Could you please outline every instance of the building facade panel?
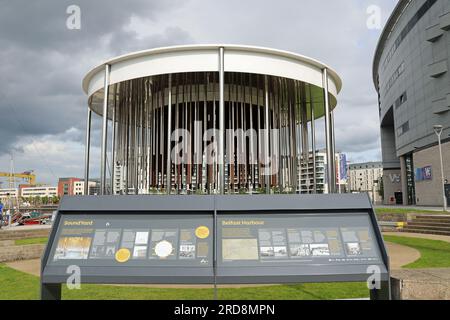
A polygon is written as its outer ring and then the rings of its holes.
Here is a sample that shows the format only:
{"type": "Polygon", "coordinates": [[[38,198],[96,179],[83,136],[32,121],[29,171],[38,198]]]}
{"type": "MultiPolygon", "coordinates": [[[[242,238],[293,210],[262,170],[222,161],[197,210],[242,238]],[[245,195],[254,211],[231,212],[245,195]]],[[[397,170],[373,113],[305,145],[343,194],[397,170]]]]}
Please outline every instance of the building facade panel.
{"type": "MultiPolygon", "coordinates": [[[[416,171],[415,187],[416,195],[416,204],[419,205],[431,206],[438,205],[443,205],[442,188],[442,182],[440,164],[439,158],[435,156],[440,153],[437,145],[423,150],[417,151],[414,155],[414,167],[416,171]],[[429,170],[431,176],[424,176],[423,170],[429,170]]],[[[443,157],[445,159],[450,159],[450,141],[442,145],[443,157]]],[[[444,177],[450,177],[450,163],[446,162],[444,165],[444,177]]],[[[447,185],[450,185],[447,180],[447,185]]]]}

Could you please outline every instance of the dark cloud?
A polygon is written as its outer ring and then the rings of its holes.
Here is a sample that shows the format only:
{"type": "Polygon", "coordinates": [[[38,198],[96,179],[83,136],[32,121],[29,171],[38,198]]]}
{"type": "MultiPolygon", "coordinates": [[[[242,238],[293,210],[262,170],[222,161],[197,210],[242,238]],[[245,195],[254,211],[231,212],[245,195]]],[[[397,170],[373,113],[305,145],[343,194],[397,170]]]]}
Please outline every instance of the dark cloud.
{"type": "MultiPolygon", "coordinates": [[[[14,151],[18,170],[36,169],[43,182],[54,182],[56,175],[82,175],[86,97],[81,88],[81,80],[89,69],[110,57],[132,51],[167,45],[194,43],[232,43],[267,46],[297,52],[321,60],[336,69],[342,77],[344,85],[335,114],[336,124],[337,149],[348,152],[353,160],[369,160],[379,157],[379,135],[377,101],[371,78],[371,65],[373,53],[380,31],[366,29],[366,8],[370,5],[381,5],[384,21],[395,4],[392,0],[348,0],[336,1],[322,0],[244,1],[238,0],[220,1],[198,0],[139,0],[123,1],[101,0],[0,0],[0,171],[9,168],[8,152],[14,151]],[[81,8],[81,30],[67,30],[66,25],[66,8],[74,3],[81,8]],[[51,159],[42,159],[48,148],[51,159]]],[[[100,132],[100,120],[94,116],[94,154],[98,151],[100,132]]],[[[95,162],[92,166],[95,175],[97,168],[95,162]]],[[[317,141],[320,147],[323,141],[317,141]]]]}
{"type": "Polygon", "coordinates": [[[188,33],[175,26],[139,39],[136,31],[126,29],[133,17],[139,17],[146,21],[157,21],[158,15],[174,6],[179,6],[182,1],[151,1],[139,0],[111,2],[106,0],[86,1],[88,0],[75,1],[81,10],[81,30],[70,30],[66,28],[66,8],[75,2],[58,0],[43,0],[31,1],[1,1],[0,22],[0,42],[2,46],[0,53],[0,104],[2,124],[0,128],[0,154],[10,150],[19,138],[28,135],[34,136],[60,133],[73,126],[79,129],[84,127],[86,98],[81,89],[81,80],[89,68],[114,55],[135,50],[180,43],[193,42],[188,33]]]}

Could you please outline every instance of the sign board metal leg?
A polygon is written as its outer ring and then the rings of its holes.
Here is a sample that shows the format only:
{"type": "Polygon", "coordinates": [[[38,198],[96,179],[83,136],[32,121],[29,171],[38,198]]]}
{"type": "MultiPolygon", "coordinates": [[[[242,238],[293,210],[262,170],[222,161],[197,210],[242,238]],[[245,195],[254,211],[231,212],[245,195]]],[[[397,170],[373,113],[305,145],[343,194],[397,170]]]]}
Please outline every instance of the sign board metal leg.
{"type": "Polygon", "coordinates": [[[381,287],[380,289],[376,289],[370,290],[370,300],[390,300],[390,286],[389,281],[382,281],[381,283],[381,287]]]}
{"type": "Polygon", "coordinates": [[[41,283],[41,300],[61,300],[61,284],[47,283],[41,283]]]}

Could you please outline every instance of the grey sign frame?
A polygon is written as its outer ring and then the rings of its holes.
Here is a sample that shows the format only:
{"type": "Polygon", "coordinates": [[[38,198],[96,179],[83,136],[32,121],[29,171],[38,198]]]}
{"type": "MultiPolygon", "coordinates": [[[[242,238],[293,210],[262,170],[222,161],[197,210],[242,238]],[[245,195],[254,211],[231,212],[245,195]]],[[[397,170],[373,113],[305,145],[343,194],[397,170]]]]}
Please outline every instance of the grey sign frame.
{"type": "Polygon", "coordinates": [[[217,251],[217,222],[220,215],[247,212],[252,215],[302,213],[333,216],[338,215],[367,214],[370,222],[370,228],[375,236],[382,261],[380,278],[382,287],[370,291],[370,299],[390,299],[390,289],[389,260],[386,249],[370,199],[365,194],[313,194],[311,195],[210,195],[206,196],[184,195],[165,196],[153,195],[65,196],[61,201],[46,248],[42,256],[41,277],[41,299],[61,299],[61,284],[66,282],[69,275],[61,272],[61,267],[57,268],[48,265],[51,250],[56,239],[58,227],[62,216],[66,214],[75,215],[81,213],[110,214],[126,212],[147,215],[155,214],[180,215],[204,214],[213,217],[213,267],[207,272],[203,269],[192,269],[188,272],[179,268],[151,268],[146,270],[138,267],[112,268],[96,268],[82,267],[81,283],[126,284],[206,284],[228,284],[287,283],[326,282],[364,282],[368,280],[367,265],[337,265],[321,266],[322,273],[317,273],[317,266],[301,267],[301,273],[291,267],[277,267],[274,272],[267,272],[262,268],[237,267],[225,268],[218,265],[217,251]],[[174,269],[180,274],[173,274],[174,269]]]}

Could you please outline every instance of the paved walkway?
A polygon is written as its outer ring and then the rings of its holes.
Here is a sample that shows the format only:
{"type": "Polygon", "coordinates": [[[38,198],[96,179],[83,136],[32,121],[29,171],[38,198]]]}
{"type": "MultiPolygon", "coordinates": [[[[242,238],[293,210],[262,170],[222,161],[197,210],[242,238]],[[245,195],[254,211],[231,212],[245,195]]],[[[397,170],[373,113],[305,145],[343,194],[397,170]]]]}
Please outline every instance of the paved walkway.
{"type": "Polygon", "coordinates": [[[399,269],[403,266],[418,260],[421,256],[420,252],[414,248],[394,243],[386,242],[387,249],[389,257],[390,265],[391,270],[399,269]]]}
{"type": "Polygon", "coordinates": [[[29,260],[20,260],[12,262],[7,262],[4,264],[11,268],[33,275],[38,276],[40,276],[40,268],[41,262],[40,264],[40,259],[33,259],[29,260]]]}
{"type": "Polygon", "coordinates": [[[409,237],[434,240],[439,240],[443,241],[450,242],[450,236],[439,235],[427,234],[416,233],[400,232],[384,232],[381,234],[386,235],[396,236],[405,237],[409,237]]]}

